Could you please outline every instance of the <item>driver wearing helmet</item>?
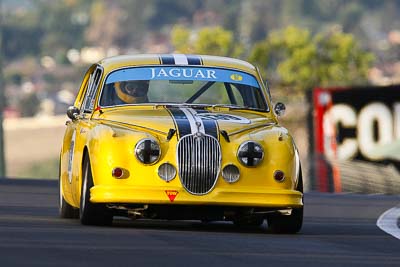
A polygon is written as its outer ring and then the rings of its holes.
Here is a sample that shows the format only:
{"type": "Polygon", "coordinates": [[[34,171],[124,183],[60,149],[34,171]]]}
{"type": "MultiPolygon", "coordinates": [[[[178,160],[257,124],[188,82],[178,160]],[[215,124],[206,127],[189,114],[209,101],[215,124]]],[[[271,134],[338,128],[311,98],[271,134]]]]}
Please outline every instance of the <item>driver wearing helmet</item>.
{"type": "Polygon", "coordinates": [[[148,102],[148,99],[147,95],[149,86],[149,81],[147,80],[133,80],[131,81],[126,81],[116,82],[114,85],[115,90],[118,97],[124,102],[128,104],[132,104],[148,102]]]}

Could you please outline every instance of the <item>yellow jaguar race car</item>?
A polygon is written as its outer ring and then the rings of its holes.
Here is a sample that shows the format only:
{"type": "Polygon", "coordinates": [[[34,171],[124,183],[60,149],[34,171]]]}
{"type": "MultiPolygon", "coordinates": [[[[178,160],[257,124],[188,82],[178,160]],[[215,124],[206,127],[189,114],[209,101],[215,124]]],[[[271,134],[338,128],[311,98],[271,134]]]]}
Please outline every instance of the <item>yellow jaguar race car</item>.
{"type": "Polygon", "coordinates": [[[224,57],[175,54],[156,55],[130,55],[107,58],[91,66],[85,75],[74,104],[67,111],[68,118],[60,156],[59,198],[59,210],[61,218],[80,218],[81,224],[110,225],[114,216],[127,216],[132,218],[169,219],[174,220],[231,221],[240,226],[257,226],[263,224],[265,219],[272,232],[285,233],[296,233],[301,229],[303,218],[303,184],[298,152],[293,139],[287,130],[278,123],[277,116],[283,114],[285,106],[278,102],[273,108],[268,87],[263,83],[257,68],[244,61],[224,57]]]}

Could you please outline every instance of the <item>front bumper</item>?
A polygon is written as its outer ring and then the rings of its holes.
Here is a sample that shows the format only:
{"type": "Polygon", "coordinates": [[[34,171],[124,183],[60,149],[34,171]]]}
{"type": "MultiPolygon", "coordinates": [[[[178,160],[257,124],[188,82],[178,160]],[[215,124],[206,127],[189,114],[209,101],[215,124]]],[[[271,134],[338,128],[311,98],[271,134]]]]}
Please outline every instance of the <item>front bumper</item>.
{"type": "Polygon", "coordinates": [[[181,187],[166,187],[162,188],[156,187],[121,186],[97,185],[91,188],[91,196],[90,201],[94,203],[103,203],[114,204],[118,203],[129,204],[139,204],[192,205],[214,205],[258,207],[281,208],[298,208],[303,206],[303,193],[293,190],[266,190],[247,188],[235,189],[215,188],[209,193],[205,195],[192,195],[186,191],[181,187]]]}

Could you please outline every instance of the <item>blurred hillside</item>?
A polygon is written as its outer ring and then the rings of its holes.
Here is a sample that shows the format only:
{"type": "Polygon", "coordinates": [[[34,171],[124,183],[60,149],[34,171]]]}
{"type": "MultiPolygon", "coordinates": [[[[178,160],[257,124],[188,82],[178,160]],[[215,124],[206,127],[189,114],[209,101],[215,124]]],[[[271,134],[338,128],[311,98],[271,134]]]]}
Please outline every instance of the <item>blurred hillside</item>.
{"type": "Polygon", "coordinates": [[[237,57],[251,62],[259,66],[264,76],[268,80],[275,100],[287,102],[287,114],[282,119],[283,124],[294,134],[304,164],[308,164],[307,155],[308,148],[306,122],[307,104],[302,93],[314,86],[342,86],[358,84],[385,84],[400,83],[400,1],[393,0],[220,0],[88,0],[0,0],[2,42],[1,49],[3,68],[6,108],[4,112],[5,144],[8,177],[56,178],[58,170],[58,156],[63,134],[66,108],[72,104],[83,76],[89,65],[107,56],[132,53],[203,53],[237,57]]]}
{"type": "MultiPolygon", "coordinates": [[[[220,27],[232,35],[231,42],[241,45],[234,52],[228,54],[247,60],[264,63],[267,59],[262,57],[250,60],[258,42],[262,42],[275,31],[293,25],[309,31],[311,35],[335,31],[351,34],[363,50],[374,54],[374,61],[368,65],[368,79],[360,79],[361,83],[387,84],[400,82],[400,1],[392,0],[383,1],[377,0],[304,0],[300,1],[284,0],[177,0],[173,1],[165,0],[122,0],[118,1],[104,0],[3,0],[1,4],[3,43],[2,47],[5,82],[6,106],[5,117],[22,117],[63,113],[73,100],[84,72],[88,65],[106,56],[130,53],[169,53],[177,50],[171,39],[172,33],[178,24],[189,32],[189,40],[195,39],[199,32],[206,27],[220,27]]],[[[284,95],[285,84],[274,76],[280,73],[267,72],[267,77],[278,90],[272,92],[277,96],[284,95]]]]}

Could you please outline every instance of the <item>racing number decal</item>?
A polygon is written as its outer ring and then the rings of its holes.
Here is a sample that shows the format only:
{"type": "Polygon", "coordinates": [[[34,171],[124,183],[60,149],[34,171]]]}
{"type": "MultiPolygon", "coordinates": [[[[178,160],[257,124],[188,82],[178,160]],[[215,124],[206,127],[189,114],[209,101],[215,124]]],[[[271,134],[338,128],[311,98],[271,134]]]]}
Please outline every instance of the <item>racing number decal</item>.
{"type": "Polygon", "coordinates": [[[71,185],[72,182],[72,171],[73,159],[74,151],[76,136],[76,130],[74,130],[71,141],[69,151],[68,168],[68,180],[71,185]]]}
{"type": "Polygon", "coordinates": [[[171,202],[173,202],[178,194],[179,192],[175,190],[165,190],[166,193],[171,202]]]}

